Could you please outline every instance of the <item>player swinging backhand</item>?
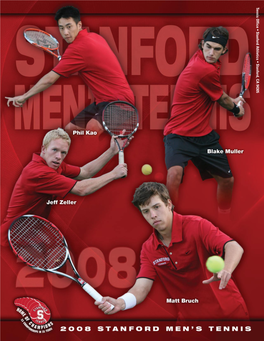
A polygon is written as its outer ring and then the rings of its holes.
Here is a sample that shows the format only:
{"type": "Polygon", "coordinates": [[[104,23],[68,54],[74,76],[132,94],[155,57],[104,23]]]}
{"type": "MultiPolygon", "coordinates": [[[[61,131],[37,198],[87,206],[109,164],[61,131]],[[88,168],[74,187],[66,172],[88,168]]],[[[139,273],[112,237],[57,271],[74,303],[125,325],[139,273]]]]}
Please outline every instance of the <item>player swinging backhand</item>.
{"type": "Polygon", "coordinates": [[[11,103],[16,107],[20,107],[31,97],[43,91],[48,88],[58,80],[60,76],[67,77],[78,72],[84,82],[91,90],[95,98],[95,102],[91,104],[79,113],[66,127],[67,132],[76,129],[84,129],[97,131],[99,133],[103,131],[102,122],[102,112],[107,103],[117,100],[121,100],[134,104],[134,96],[117,59],[105,40],[99,35],[88,31],[82,27],[79,10],[71,6],[67,6],[58,10],[55,16],[62,37],[69,45],[58,64],[52,70],[39,80],[39,82],[23,95],[15,97],[6,97],[8,100],[7,105],[11,103]]]}
{"type": "MultiPolygon", "coordinates": [[[[48,218],[52,206],[56,201],[64,199],[70,193],[79,196],[86,196],[95,192],[113,181],[127,176],[127,164],[120,164],[111,171],[95,178],[95,176],[118,152],[118,148],[114,137],[112,137],[109,148],[97,158],[85,164],[81,167],[68,164],[64,162],[70,148],[71,140],[68,134],[63,129],[59,128],[49,131],[44,137],[40,153],[34,153],[31,161],[24,168],[14,187],[9,204],[6,216],[0,229],[1,235],[1,245],[8,245],[7,240],[7,230],[13,220],[22,215],[33,214],[44,218],[48,218]]],[[[129,144],[129,141],[121,141],[117,142],[123,147],[123,143],[129,144]]]]}
{"type": "Polygon", "coordinates": [[[170,118],[164,129],[165,159],[167,170],[167,187],[174,203],[178,202],[178,191],[184,175],[184,169],[190,159],[199,170],[202,178],[202,179],[215,178],[218,184],[217,193],[218,208],[220,213],[229,213],[230,211],[234,178],[231,172],[225,153],[219,143],[219,135],[210,127],[209,122],[214,103],[217,101],[222,107],[232,112],[236,117],[240,117],[244,115],[244,110],[243,105],[245,101],[241,96],[234,99],[228,96],[223,90],[220,83],[220,70],[221,64],[219,57],[227,52],[227,44],[229,37],[228,31],[222,27],[211,27],[206,30],[203,35],[203,39],[199,46],[199,50],[193,56],[186,67],[180,75],[175,88],[170,118]],[[220,151],[220,153],[208,153],[208,150],[220,151]]]}

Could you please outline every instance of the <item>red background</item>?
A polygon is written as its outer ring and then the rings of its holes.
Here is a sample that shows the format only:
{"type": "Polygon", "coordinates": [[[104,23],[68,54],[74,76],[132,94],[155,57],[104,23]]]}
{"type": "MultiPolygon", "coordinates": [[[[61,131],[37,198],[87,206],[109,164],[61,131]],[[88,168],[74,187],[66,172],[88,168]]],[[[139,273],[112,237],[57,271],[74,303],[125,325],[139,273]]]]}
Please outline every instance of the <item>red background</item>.
{"type": "MultiPolygon", "coordinates": [[[[253,61],[252,83],[246,97],[248,103],[246,109],[251,118],[249,127],[242,131],[234,130],[229,123],[224,128],[219,117],[228,114],[217,109],[215,113],[216,129],[221,138],[223,148],[244,149],[244,154],[227,156],[235,179],[232,225],[217,219],[217,210],[215,197],[216,185],[213,180],[202,182],[195,167],[191,164],[186,168],[184,180],[180,190],[180,203],[177,209],[179,213],[201,215],[214,223],[240,243],[245,251],[243,258],[234,274],[234,278],[247,304],[253,322],[251,333],[224,333],[225,337],[257,339],[263,325],[263,255],[262,250],[264,197],[263,120],[261,101],[263,94],[256,94],[255,52],[256,48],[256,7],[263,7],[263,2],[241,2],[233,1],[211,2],[147,1],[143,2],[129,1],[118,2],[104,1],[75,1],[74,5],[80,9],[84,26],[89,27],[91,31],[98,32],[100,27],[110,27],[118,47],[118,27],[128,27],[127,76],[130,85],[174,85],[178,76],[166,77],[160,73],[153,58],[142,59],[140,75],[132,74],[132,60],[131,29],[137,27],[155,27],[155,38],[142,40],[143,46],[155,46],[155,40],[160,29],[167,25],[177,25],[182,31],[186,41],[186,63],[196,47],[196,42],[189,47],[189,27],[198,27],[203,33],[203,27],[215,26],[242,27],[246,32],[253,61]]],[[[77,264],[82,252],[87,248],[104,267],[98,268],[94,259],[90,258],[84,271],[84,280],[88,276],[101,294],[116,297],[127,291],[134,281],[123,279],[123,289],[109,282],[109,273],[113,275],[120,270],[112,265],[111,256],[115,250],[120,253],[119,263],[124,262],[128,251],[137,258],[131,266],[138,272],[141,245],[152,231],[131,203],[135,188],[145,181],[166,182],[162,129],[152,129],[151,124],[155,109],[150,99],[146,95],[140,109],[141,127],[125,154],[129,172],[128,177],[114,182],[96,193],[84,198],[68,195],[66,199],[77,200],[77,206],[54,206],[49,219],[63,231],[77,264]],[[140,170],[144,163],[152,164],[153,173],[145,177],[140,170]],[[100,250],[95,256],[93,247],[100,250]]],[[[2,43],[1,54],[2,88],[1,95],[1,179],[1,219],[4,218],[13,187],[22,169],[30,160],[33,152],[39,151],[43,137],[48,129],[24,129],[15,129],[15,107],[7,107],[4,97],[14,95],[14,85],[32,86],[43,75],[51,69],[54,62],[53,57],[38,50],[39,58],[45,58],[44,68],[38,77],[24,77],[17,71],[16,62],[21,60],[30,63],[35,61],[22,55],[17,48],[17,39],[26,44],[17,31],[24,26],[36,25],[41,29],[56,25],[53,13],[68,2],[60,1],[2,1],[1,34],[2,43]]],[[[1,314],[3,329],[3,340],[10,331],[21,340],[33,340],[38,336],[27,331],[20,321],[13,322],[20,319],[13,302],[15,298],[25,296],[36,297],[46,303],[51,311],[53,321],[68,321],[69,325],[78,326],[77,320],[82,320],[82,324],[97,320],[108,325],[120,325],[120,321],[138,321],[133,325],[150,325],[143,320],[155,321],[154,325],[175,319],[174,306],[166,304],[167,292],[157,280],[146,300],[134,309],[106,318],[93,304],[92,300],[73,282],[65,290],[53,287],[46,274],[37,272],[28,275],[26,287],[20,287],[16,275],[27,268],[22,264],[16,264],[16,259],[8,249],[2,249],[1,278],[1,314]]],[[[66,161],[80,166],[102,153],[109,146],[109,136],[104,134],[98,138],[93,136],[74,136],[69,154],[66,161]]],[[[245,51],[230,36],[229,55],[223,57],[222,83],[227,87],[227,93],[235,84],[235,90],[239,91],[240,75],[231,75],[224,71],[228,62],[235,62],[245,51]]],[[[191,340],[201,337],[217,340],[224,334],[220,333],[180,334],[176,336],[191,340]]],[[[58,86],[72,85],[77,96],[76,86],[84,84],[77,76],[66,79],[59,79],[58,86]]],[[[115,333],[114,337],[146,337],[144,333],[115,333]]],[[[53,337],[62,335],[57,331],[63,322],[56,322],[53,332],[38,337],[53,337]]],[[[169,39],[167,49],[180,53],[182,48],[169,39]]],[[[110,170],[116,165],[117,159],[113,159],[99,175],[110,170]]],[[[67,340],[83,339],[83,334],[67,334],[67,340]]],[[[170,93],[157,98],[160,102],[169,103],[170,93]]],[[[63,96],[53,96],[51,100],[60,103],[63,96]]],[[[159,118],[168,117],[161,106],[159,118]]],[[[52,118],[61,118],[60,114],[54,113],[52,118]]],[[[113,335],[96,333],[96,337],[113,335]]],[[[173,62],[173,57],[168,54],[168,62],[173,62]]],[[[39,116],[43,116],[43,102],[39,116]]],[[[117,276],[126,276],[122,271],[117,276]]],[[[263,71],[260,78],[263,83],[263,71]]],[[[157,334],[151,334],[154,339],[157,334]]]]}

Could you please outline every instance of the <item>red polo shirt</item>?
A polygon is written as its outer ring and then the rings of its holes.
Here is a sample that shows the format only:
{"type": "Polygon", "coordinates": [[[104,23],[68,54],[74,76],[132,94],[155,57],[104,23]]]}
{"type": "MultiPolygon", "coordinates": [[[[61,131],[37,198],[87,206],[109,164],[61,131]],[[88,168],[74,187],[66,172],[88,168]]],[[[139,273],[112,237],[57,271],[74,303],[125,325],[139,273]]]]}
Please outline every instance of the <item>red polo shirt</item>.
{"type": "Polygon", "coordinates": [[[128,101],[134,105],[134,95],[128,84],[127,80],[116,57],[103,37],[97,34],[89,32],[85,29],[79,32],[75,40],[67,48],[60,61],[53,70],[55,72],[64,77],[68,77],[76,72],[81,76],[85,84],[92,90],[96,103],[118,100],[128,101]]]}
{"type": "Polygon", "coordinates": [[[226,288],[219,291],[219,282],[214,282],[210,284],[203,284],[202,281],[211,277],[212,275],[207,269],[205,264],[208,257],[214,255],[223,256],[224,244],[233,239],[223,233],[216,227],[206,220],[196,216],[182,216],[174,212],[171,243],[168,248],[159,240],[155,231],[143,245],[141,253],[141,267],[137,278],[145,277],[154,280],[158,276],[165,287],[169,295],[166,299],[172,299],[171,303],[175,304],[178,312],[178,318],[183,320],[218,319],[248,319],[248,312],[244,301],[240,293],[233,280],[230,279],[226,288]]]}
{"type": "Polygon", "coordinates": [[[11,222],[17,217],[26,214],[35,214],[45,218],[48,218],[52,205],[47,205],[48,200],[54,200],[57,196],[62,198],[66,196],[77,182],[73,178],[77,177],[80,172],[80,167],[69,165],[63,162],[57,170],[52,169],[47,165],[45,160],[39,154],[33,154],[32,160],[23,170],[15,185],[10,201],[6,217],[1,228],[2,240],[5,244],[7,237],[7,230],[11,222]]]}
{"type": "Polygon", "coordinates": [[[202,50],[198,50],[190,60],[188,64],[179,77],[177,82],[175,88],[171,112],[171,116],[164,129],[164,136],[172,133],[184,136],[203,136],[209,134],[212,130],[209,123],[212,110],[215,101],[216,101],[222,96],[223,92],[220,82],[220,73],[221,61],[212,64],[208,63],[204,58],[202,50]]]}

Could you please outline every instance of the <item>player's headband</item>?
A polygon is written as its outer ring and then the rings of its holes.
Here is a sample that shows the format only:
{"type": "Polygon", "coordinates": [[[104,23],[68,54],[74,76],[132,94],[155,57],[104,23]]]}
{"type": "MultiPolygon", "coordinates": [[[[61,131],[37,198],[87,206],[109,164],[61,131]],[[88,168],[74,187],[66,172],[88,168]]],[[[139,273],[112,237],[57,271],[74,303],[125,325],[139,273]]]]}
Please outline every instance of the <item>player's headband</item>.
{"type": "Polygon", "coordinates": [[[216,33],[214,35],[214,32],[209,32],[206,37],[205,39],[204,37],[204,42],[210,41],[211,42],[217,43],[223,46],[224,47],[226,46],[228,39],[228,38],[223,36],[216,33]]]}

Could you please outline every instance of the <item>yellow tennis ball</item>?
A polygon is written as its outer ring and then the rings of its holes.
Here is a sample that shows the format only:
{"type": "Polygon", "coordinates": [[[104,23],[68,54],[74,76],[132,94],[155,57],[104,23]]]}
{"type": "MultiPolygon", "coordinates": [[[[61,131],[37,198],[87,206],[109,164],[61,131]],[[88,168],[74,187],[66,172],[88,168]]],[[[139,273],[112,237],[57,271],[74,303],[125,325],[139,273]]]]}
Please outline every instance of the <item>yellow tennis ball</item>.
{"type": "Polygon", "coordinates": [[[213,273],[217,273],[221,271],[224,267],[225,263],[223,259],[221,257],[217,256],[212,256],[208,258],[206,262],[206,266],[209,271],[213,273]]]}
{"type": "Polygon", "coordinates": [[[141,170],[144,175],[150,175],[152,172],[152,167],[148,164],[144,164],[146,165],[143,165],[141,170]]]}

